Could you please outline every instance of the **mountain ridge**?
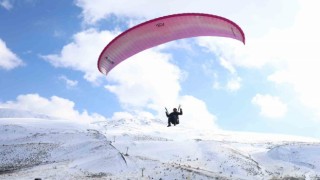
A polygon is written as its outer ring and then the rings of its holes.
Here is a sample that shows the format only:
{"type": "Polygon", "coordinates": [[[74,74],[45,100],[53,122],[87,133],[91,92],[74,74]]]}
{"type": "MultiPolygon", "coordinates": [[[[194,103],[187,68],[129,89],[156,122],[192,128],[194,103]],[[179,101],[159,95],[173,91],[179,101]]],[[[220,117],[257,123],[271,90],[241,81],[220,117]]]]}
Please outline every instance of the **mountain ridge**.
{"type": "Polygon", "coordinates": [[[159,120],[134,118],[92,123],[91,125],[78,123],[74,121],[59,119],[49,119],[43,116],[30,117],[30,112],[25,116],[17,116],[18,112],[11,110],[13,119],[8,112],[5,116],[0,114],[0,154],[0,179],[19,179],[24,178],[33,179],[37,177],[48,179],[85,179],[89,178],[100,179],[227,179],[284,179],[288,178],[313,179],[320,179],[320,143],[318,139],[303,137],[253,133],[202,130],[180,126],[166,127],[166,122],[159,120]]]}

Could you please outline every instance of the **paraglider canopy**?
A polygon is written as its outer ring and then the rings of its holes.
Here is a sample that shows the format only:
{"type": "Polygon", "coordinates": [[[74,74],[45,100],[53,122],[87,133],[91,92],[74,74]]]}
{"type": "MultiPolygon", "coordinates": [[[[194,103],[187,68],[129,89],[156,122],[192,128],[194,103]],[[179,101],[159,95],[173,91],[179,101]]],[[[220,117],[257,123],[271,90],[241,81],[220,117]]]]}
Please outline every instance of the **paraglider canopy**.
{"type": "Polygon", "coordinates": [[[235,23],[223,17],[209,14],[195,13],[185,13],[181,14],[176,14],[153,19],[137,25],[127,30],[116,37],[104,48],[100,55],[98,62],[98,68],[101,73],[107,75],[109,71],[119,64],[119,63],[136,54],[146,49],[171,41],[186,38],[202,36],[213,36],[233,38],[242,42],[245,44],[245,36],[241,28],[235,23]]]}

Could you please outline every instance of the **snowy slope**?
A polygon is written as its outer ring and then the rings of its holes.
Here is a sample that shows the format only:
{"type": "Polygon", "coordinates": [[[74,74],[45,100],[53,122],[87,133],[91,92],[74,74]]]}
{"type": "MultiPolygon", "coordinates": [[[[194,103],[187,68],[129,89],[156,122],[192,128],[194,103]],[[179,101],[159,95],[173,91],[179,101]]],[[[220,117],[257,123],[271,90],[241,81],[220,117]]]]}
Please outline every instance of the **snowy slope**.
{"type": "Polygon", "coordinates": [[[179,125],[167,128],[164,121],[152,119],[123,119],[105,122],[96,122],[91,125],[75,123],[76,121],[59,120],[44,116],[39,116],[30,112],[27,113],[15,110],[1,110],[0,115],[0,179],[33,179],[38,177],[45,179],[86,179],[90,178],[99,179],[239,179],[278,179],[285,178],[320,179],[320,141],[316,139],[283,135],[213,131],[185,128],[179,125]]]}
{"type": "Polygon", "coordinates": [[[100,131],[113,140],[113,144],[121,151],[129,154],[128,164],[132,163],[145,169],[145,173],[154,178],[171,179],[189,176],[193,179],[209,179],[217,177],[221,179],[265,179],[291,177],[317,179],[320,175],[320,152],[320,144],[318,139],[272,134],[242,133],[236,132],[228,132],[222,131],[218,132],[183,128],[179,126],[167,128],[165,123],[158,120],[143,121],[134,119],[106,122],[100,122],[100,131]],[[141,163],[137,165],[136,158],[148,159],[158,163],[154,166],[148,165],[146,169],[141,163]]]}
{"type": "Polygon", "coordinates": [[[64,179],[64,177],[87,177],[100,175],[102,173],[118,173],[118,170],[127,166],[122,156],[110,143],[105,136],[93,129],[89,129],[86,125],[64,120],[55,120],[37,117],[35,118],[27,118],[33,113],[26,113],[22,111],[14,111],[10,110],[10,112],[14,112],[13,116],[21,118],[8,118],[8,110],[5,116],[1,115],[0,120],[0,179],[22,179],[20,178],[30,179],[41,177],[64,179]]]}

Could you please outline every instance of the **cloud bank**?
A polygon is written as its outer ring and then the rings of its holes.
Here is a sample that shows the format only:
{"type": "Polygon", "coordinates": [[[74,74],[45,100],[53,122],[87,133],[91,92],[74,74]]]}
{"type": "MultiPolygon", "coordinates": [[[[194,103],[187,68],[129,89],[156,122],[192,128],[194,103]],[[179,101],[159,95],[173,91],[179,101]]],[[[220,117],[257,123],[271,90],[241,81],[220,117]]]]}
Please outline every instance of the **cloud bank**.
{"type": "Polygon", "coordinates": [[[90,114],[85,110],[81,112],[75,110],[75,103],[67,99],[62,98],[57,96],[53,96],[48,99],[41,96],[37,94],[27,94],[23,95],[19,95],[15,101],[0,102],[0,108],[7,108],[25,110],[41,114],[45,114],[54,117],[71,120],[79,122],[88,123],[101,120],[106,120],[104,117],[96,113],[90,114]]]}

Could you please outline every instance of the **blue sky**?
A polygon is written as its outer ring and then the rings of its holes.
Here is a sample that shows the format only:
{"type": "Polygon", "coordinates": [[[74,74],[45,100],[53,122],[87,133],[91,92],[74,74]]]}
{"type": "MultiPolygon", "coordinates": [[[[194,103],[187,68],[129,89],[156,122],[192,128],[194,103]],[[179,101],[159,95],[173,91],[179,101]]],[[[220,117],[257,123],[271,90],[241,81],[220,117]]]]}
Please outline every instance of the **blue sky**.
{"type": "Polygon", "coordinates": [[[195,2],[180,0],[167,0],[157,1],[139,0],[135,1],[125,0],[85,0],[63,1],[18,0],[0,0],[0,107],[24,109],[80,121],[87,121],[127,118],[159,118],[165,120],[164,107],[172,108],[180,103],[185,111],[181,125],[196,128],[211,128],[215,130],[250,131],[320,137],[320,100],[317,95],[320,90],[318,65],[319,55],[317,47],[320,41],[317,5],[315,1],[303,1],[287,0],[258,2],[253,0],[235,1],[202,0],[195,2]],[[126,29],[144,21],[166,15],[185,12],[193,12],[208,13],[225,17],[237,23],[243,30],[246,36],[246,45],[232,39],[207,37],[185,39],[169,43],[141,52],[119,65],[106,77],[97,70],[97,60],[104,47],[115,37],[126,29]]]}

